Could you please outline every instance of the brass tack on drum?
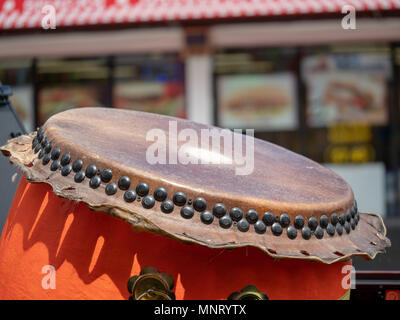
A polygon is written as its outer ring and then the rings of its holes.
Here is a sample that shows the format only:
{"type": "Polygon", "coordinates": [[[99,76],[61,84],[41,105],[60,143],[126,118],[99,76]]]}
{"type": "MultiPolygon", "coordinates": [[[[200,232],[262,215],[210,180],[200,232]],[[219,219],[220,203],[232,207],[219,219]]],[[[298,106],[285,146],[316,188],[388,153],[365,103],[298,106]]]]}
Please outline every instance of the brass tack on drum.
{"type": "Polygon", "coordinates": [[[168,194],[166,189],[163,187],[157,187],[154,192],[154,196],[155,200],[160,201],[164,201],[167,197],[168,194]]]}
{"type": "Polygon", "coordinates": [[[41,142],[43,140],[44,134],[44,129],[41,127],[40,127],[37,133],[37,137],[39,142],[41,142]]]}
{"type": "Polygon", "coordinates": [[[107,182],[111,181],[112,177],[113,177],[112,170],[108,168],[105,169],[100,172],[100,177],[102,181],[102,182],[109,183],[107,182]]]}
{"type": "Polygon", "coordinates": [[[210,224],[212,223],[214,219],[214,215],[209,211],[205,211],[201,212],[200,216],[200,220],[205,224],[210,224]]]}
{"type": "Polygon", "coordinates": [[[213,214],[218,218],[219,218],[223,217],[226,213],[227,210],[224,204],[220,203],[218,203],[214,205],[213,210],[213,214]]]}
{"type": "Polygon", "coordinates": [[[37,144],[34,150],[34,152],[35,154],[39,152],[41,149],[41,144],[37,144]]]}
{"type": "Polygon", "coordinates": [[[167,214],[171,213],[174,209],[174,203],[170,200],[164,200],[161,204],[161,206],[160,207],[162,212],[167,214]]]}
{"type": "Polygon", "coordinates": [[[322,228],[326,228],[329,223],[329,219],[328,216],[324,215],[323,214],[320,218],[320,225],[322,228]]]}
{"type": "Polygon", "coordinates": [[[33,137],[35,138],[32,140],[32,149],[36,149],[35,148],[39,142],[37,137],[33,137]]]}
{"type": "Polygon", "coordinates": [[[355,220],[353,217],[350,222],[351,228],[354,230],[356,226],[355,220]]]}
{"type": "Polygon", "coordinates": [[[352,218],[350,209],[348,209],[346,213],[346,220],[348,221],[352,220],[350,219],[352,218]]]}
{"type": "Polygon", "coordinates": [[[326,228],[327,233],[329,236],[333,236],[335,233],[335,228],[333,224],[329,223],[326,228]]]}
{"type": "Polygon", "coordinates": [[[280,223],[276,222],[271,226],[271,230],[272,232],[275,236],[280,236],[282,234],[283,230],[283,229],[280,223]]]}
{"type": "Polygon", "coordinates": [[[105,190],[106,194],[108,195],[112,195],[116,194],[116,193],[118,189],[117,185],[115,184],[117,183],[110,183],[106,185],[105,190]]]}
{"type": "Polygon", "coordinates": [[[240,221],[243,217],[243,213],[241,209],[236,207],[235,207],[230,210],[229,214],[232,220],[236,222],[240,221]]]}
{"type": "Polygon", "coordinates": [[[191,219],[194,215],[194,209],[190,206],[185,206],[183,207],[182,207],[180,212],[182,217],[186,219],[191,219]]]}
{"type": "Polygon", "coordinates": [[[310,217],[308,220],[308,227],[313,231],[317,228],[318,224],[318,220],[314,217],[310,217]]]}
{"type": "Polygon", "coordinates": [[[343,233],[343,229],[342,224],[338,223],[337,225],[336,223],[336,232],[340,235],[344,234],[343,233]]]}
{"type": "Polygon", "coordinates": [[[42,159],[43,158],[45,154],[45,150],[43,149],[39,152],[38,159],[42,159]]]}
{"type": "Polygon", "coordinates": [[[122,190],[128,190],[131,184],[131,181],[129,177],[127,176],[123,176],[119,178],[118,183],[118,187],[122,190]]]}
{"type": "Polygon", "coordinates": [[[250,223],[244,218],[242,219],[237,223],[237,227],[239,231],[243,232],[247,232],[248,231],[250,227],[250,223]]]}
{"type": "Polygon", "coordinates": [[[148,195],[144,197],[143,196],[142,202],[142,206],[147,209],[148,209],[152,208],[155,204],[155,200],[153,196],[149,195],[148,195]]]}
{"type": "Polygon", "coordinates": [[[89,186],[94,189],[98,188],[101,184],[101,180],[99,176],[94,176],[90,179],[89,184],[89,186]]]}
{"type": "Polygon", "coordinates": [[[53,145],[53,142],[49,142],[44,148],[44,149],[46,153],[50,153],[52,149],[53,145]]]}
{"type": "Polygon", "coordinates": [[[201,197],[198,197],[194,199],[193,206],[196,211],[201,212],[205,210],[207,205],[206,201],[205,199],[201,197]]]}
{"type": "Polygon", "coordinates": [[[344,228],[347,234],[348,233],[349,234],[351,230],[351,227],[349,222],[347,220],[344,225],[344,228]]]}
{"type": "Polygon", "coordinates": [[[70,164],[66,164],[68,165],[63,166],[61,170],[62,177],[63,176],[67,176],[71,173],[72,169],[72,166],[70,164]]]}
{"type": "Polygon", "coordinates": [[[64,166],[70,163],[71,157],[70,153],[65,153],[61,158],[61,165],[64,166]]]}
{"type": "Polygon", "coordinates": [[[335,226],[338,222],[339,221],[337,213],[333,213],[330,218],[331,220],[331,224],[335,226]]]}
{"type": "Polygon", "coordinates": [[[129,203],[130,203],[134,201],[135,201],[137,196],[135,191],[133,190],[127,190],[124,194],[124,200],[129,203]]]}
{"type": "Polygon", "coordinates": [[[290,225],[287,229],[287,234],[288,238],[293,240],[294,239],[297,237],[297,229],[295,227],[291,226],[290,225]]]}
{"type": "Polygon", "coordinates": [[[48,143],[48,138],[46,137],[45,136],[41,143],[42,147],[45,147],[48,143]]]}
{"type": "Polygon", "coordinates": [[[230,216],[226,215],[224,216],[219,219],[219,224],[222,228],[227,229],[231,227],[233,223],[233,222],[230,216]]]}
{"type": "Polygon", "coordinates": [[[289,226],[290,222],[290,216],[288,214],[284,213],[280,215],[279,219],[280,225],[284,228],[288,226],[289,226]]]}
{"type": "Polygon", "coordinates": [[[302,235],[303,239],[308,240],[310,239],[312,234],[311,229],[307,226],[306,226],[302,228],[302,235]]]}
{"type": "Polygon", "coordinates": [[[251,224],[255,224],[258,220],[258,214],[256,210],[252,209],[251,209],[247,211],[246,216],[247,221],[251,224]]]}
{"type": "Polygon", "coordinates": [[[139,182],[137,186],[136,187],[136,191],[138,195],[142,196],[142,197],[147,195],[149,192],[149,185],[145,182],[139,182]]]}
{"type": "Polygon", "coordinates": [[[74,172],[78,172],[82,169],[83,165],[83,161],[81,159],[77,159],[73,162],[72,167],[72,168],[74,172]]]}
{"type": "Polygon", "coordinates": [[[90,165],[86,168],[85,173],[86,177],[90,178],[94,177],[97,173],[97,167],[94,165],[92,164],[90,165]]]}
{"type": "Polygon", "coordinates": [[[254,228],[256,232],[256,233],[261,234],[265,233],[266,231],[266,226],[264,222],[260,220],[258,221],[254,224],[254,228]]]}
{"type": "Polygon", "coordinates": [[[297,216],[296,216],[294,220],[294,224],[295,228],[300,229],[302,229],[303,228],[305,223],[305,218],[304,220],[303,216],[299,215],[297,216]]]}
{"type": "Polygon", "coordinates": [[[314,232],[315,237],[318,239],[322,239],[324,235],[324,230],[321,226],[317,226],[317,227],[314,232]]]}
{"type": "Polygon", "coordinates": [[[344,224],[346,220],[345,214],[343,213],[341,213],[338,219],[340,224],[344,225],[344,224]]]}
{"type": "Polygon", "coordinates": [[[51,153],[51,159],[53,160],[57,160],[59,158],[61,151],[59,147],[56,147],[51,153]]]}
{"type": "Polygon", "coordinates": [[[61,165],[60,166],[60,161],[58,160],[54,160],[52,164],[51,165],[50,170],[53,171],[57,171],[59,169],[61,165]]]}
{"type": "Polygon", "coordinates": [[[185,193],[183,192],[176,192],[173,197],[173,201],[175,205],[179,206],[183,206],[186,202],[187,198],[185,193]]]}
{"type": "Polygon", "coordinates": [[[74,177],[74,181],[77,183],[82,183],[80,182],[84,181],[85,177],[85,173],[84,171],[80,171],[76,173],[74,177]]]}
{"type": "Polygon", "coordinates": [[[43,159],[42,162],[43,165],[47,165],[50,161],[51,160],[51,156],[50,154],[46,154],[43,159]]]}
{"type": "Polygon", "coordinates": [[[265,225],[268,226],[272,226],[273,222],[274,224],[275,219],[275,215],[271,212],[267,211],[268,212],[265,212],[262,219],[265,225]]]}

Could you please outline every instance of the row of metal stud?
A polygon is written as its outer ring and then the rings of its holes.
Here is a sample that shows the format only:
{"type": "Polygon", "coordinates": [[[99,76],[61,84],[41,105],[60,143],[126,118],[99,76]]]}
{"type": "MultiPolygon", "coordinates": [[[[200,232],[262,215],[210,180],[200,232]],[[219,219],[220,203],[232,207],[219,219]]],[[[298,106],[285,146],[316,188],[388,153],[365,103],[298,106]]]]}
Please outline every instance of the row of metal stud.
{"type": "Polygon", "coordinates": [[[68,176],[72,171],[75,173],[74,180],[77,184],[83,182],[85,178],[89,178],[89,186],[93,189],[97,189],[102,182],[107,183],[105,190],[107,195],[115,195],[119,189],[124,191],[123,200],[129,203],[136,201],[142,201],[142,206],[147,209],[154,207],[156,201],[161,202],[160,210],[166,214],[173,212],[175,204],[181,208],[180,213],[183,218],[190,219],[194,216],[195,210],[200,212],[200,220],[205,224],[210,224],[214,221],[214,217],[218,218],[220,227],[228,229],[235,224],[240,232],[248,232],[251,225],[254,225],[254,231],[259,234],[264,234],[269,226],[273,235],[281,236],[285,228],[288,239],[296,239],[299,231],[303,239],[309,240],[313,235],[318,239],[322,239],[325,233],[332,237],[335,233],[342,235],[344,231],[349,234],[352,228],[354,230],[360,219],[356,200],[351,209],[342,214],[332,213],[330,218],[326,215],[322,215],[319,220],[315,217],[310,217],[306,223],[305,218],[299,215],[294,218],[293,225],[290,225],[291,221],[289,214],[283,213],[277,216],[267,210],[260,220],[256,210],[252,209],[248,210],[245,216],[240,208],[235,207],[229,210],[228,215],[226,206],[221,203],[215,204],[211,212],[206,210],[207,204],[206,200],[201,197],[187,200],[186,193],[178,191],[174,194],[172,200],[167,200],[168,192],[163,186],[155,189],[153,195],[149,195],[149,185],[145,182],[139,182],[134,190],[130,189],[131,181],[127,175],[119,178],[118,183],[111,182],[113,175],[111,169],[98,170],[94,164],[88,165],[83,172],[83,159],[77,159],[71,164],[71,153],[66,153],[61,156],[61,150],[58,146],[53,149],[53,142],[49,142],[41,127],[32,141],[32,148],[35,153],[39,153],[38,158],[42,160],[42,164],[46,165],[53,160],[49,170],[54,171],[61,169],[62,176],[68,176]]]}

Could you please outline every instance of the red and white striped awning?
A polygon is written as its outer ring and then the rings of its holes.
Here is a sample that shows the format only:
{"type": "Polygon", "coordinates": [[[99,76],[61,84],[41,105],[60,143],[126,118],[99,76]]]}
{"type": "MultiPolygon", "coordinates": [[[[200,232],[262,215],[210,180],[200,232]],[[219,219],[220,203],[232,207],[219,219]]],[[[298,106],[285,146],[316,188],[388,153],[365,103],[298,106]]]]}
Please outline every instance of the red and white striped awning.
{"type": "Polygon", "coordinates": [[[218,19],[242,17],[262,17],[286,15],[300,15],[334,13],[340,13],[345,5],[352,5],[357,12],[366,11],[377,11],[400,10],[400,0],[0,0],[0,29],[14,29],[41,28],[43,20],[48,12],[44,9],[46,5],[51,5],[55,9],[56,27],[80,26],[89,25],[133,23],[164,21],[175,21],[209,19],[218,19]]]}

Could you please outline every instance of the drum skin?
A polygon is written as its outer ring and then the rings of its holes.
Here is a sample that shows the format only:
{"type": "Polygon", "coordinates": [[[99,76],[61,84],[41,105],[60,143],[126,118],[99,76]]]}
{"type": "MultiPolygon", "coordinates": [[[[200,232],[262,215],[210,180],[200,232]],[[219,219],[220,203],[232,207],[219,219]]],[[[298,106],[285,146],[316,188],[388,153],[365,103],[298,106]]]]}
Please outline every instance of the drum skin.
{"type": "Polygon", "coordinates": [[[226,299],[233,291],[239,291],[248,284],[256,285],[260,292],[266,293],[270,299],[339,299],[349,291],[342,287],[343,277],[342,268],[347,265],[351,265],[351,260],[329,264],[293,259],[273,260],[259,249],[252,247],[239,248],[232,250],[208,248],[194,244],[190,245],[157,235],[144,232],[138,233],[133,230],[130,225],[107,214],[90,210],[86,204],[75,202],[56,196],[49,185],[42,183],[36,184],[28,183],[23,177],[18,188],[5,226],[0,239],[0,299],[128,299],[127,280],[132,276],[140,273],[141,269],[146,266],[155,266],[159,271],[169,273],[175,280],[174,291],[177,299],[226,299]],[[49,265],[55,268],[55,289],[43,287],[41,282],[50,274],[43,267],[49,265]]]}

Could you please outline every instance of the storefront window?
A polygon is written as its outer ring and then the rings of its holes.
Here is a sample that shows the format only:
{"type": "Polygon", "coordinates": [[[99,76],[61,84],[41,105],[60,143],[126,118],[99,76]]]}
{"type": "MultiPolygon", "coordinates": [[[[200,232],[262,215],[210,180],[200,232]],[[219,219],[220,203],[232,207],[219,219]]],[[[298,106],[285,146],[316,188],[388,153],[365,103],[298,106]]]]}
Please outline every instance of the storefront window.
{"type": "Polygon", "coordinates": [[[320,48],[302,48],[301,71],[301,76],[305,89],[305,113],[307,142],[305,155],[329,167],[348,181],[352,187],[359,204],[360,210],[369,210],[386,216],[389,205],[387,195],[391,193],[387,190],[391,164],[390,153],[391,125],[390,120],[390,84],[392,77],[392,66],[390,54],[390,47],[385,45],[371,46],[356,46],[345,45],[320,48]]]}
{"type": "Polygon", "coordinates": [[[392,179],[392,163],[390,148],[393,126],[391,115],[390,86],[393,77],[392,72],[391,50],[388,44],[373,45],[342,45],[322,47],[277,48],[228,50],[219,50],[214,56],[215,112],[217,125],[230,128],[254,128],[256,137],[275,143],[306,156],[333,169],[350,183],[360,204],[360,208],[385,215],[390,214],[388,195],[392,193],[393,184],[387,185],[392,179]]]}
{"type": "Polygon", "coordinates": [[[13,95],[9,98],[28,133],[34,129],[34,97],[32,81],[32,60],[28,59],[24,60],[20,60],[2,59],[0,62],[0,82],[4,85],[9,85],[12,87],[13,95]]]}
{"type": "Polygon", "coordinates": [[[118,108],[129,109],[162,114],[179,117],[186,117],[184,99],[184,77],[183,64],[180,60],[178,54],[159,54],[155,55],[143,55],[119,56],[115,58],[115,69],[114,74],[115,80],[114,91],[114,101],[113,105],[118,108]]]}
{"type": "Polygon", "coordinates": [[[389,125],[389,84],[391,77],[391,68],[390,51],[387,46],[367,47],[341,46],[340,47],[303,49],[303,56],[301,64],[302,79],[305,89],[305,107],[307,135],[313,142],[307,149],[307,153],[310,157],[319,162],[340,163],[359,163],[381,161],[388,163],[388,145],[389,125]]]}
{"type": "Polygon", "coordinates": [[[38,61],[37,74],[39,87],[38,98],[38,125],[42,124],[52,115],[65,110],[76,107],[102,107],[107,105],[109,89],[107,90],[109,71],[106,58],[94,58],[92,59],[45,59],[38,61]]]}
{"type": "Polygon", "coordinates": [[[360,123],[378,126],[383,126],[387,125],[388,118],[387,83],[390,78],[391,69],[390,54],[386,50],[382,52],[352,52],[348,53],[329,51],[324,53],[307,55],[302,61],[302,71],[307,89],[307,124],[311,127],[323,127],[338,124],[347,124],[360,123]]]}
{"type": "Polygon", "coordinates": [[[214,56],[215,108],[216,124],[222,127],[248,129],[255,129],[255,136],[284,146],[292,150],[301,152],[301,145],[299,135],[294,133],[300,128],[299,115],[298,84],[298,67],[297,50],[293,48],[267,48],[263,49],[220,50],[214,56]]]}
{"type": "Polygon", "coordinates": [[[223,127],[238,128],[253,128],[260,131],[294,130],[298,127],[297,106],[297,89],[296,76],[290,62],[293,61],[293,51],[271,49],[269,50],[258,50],[246,52],[222,52],[215,55],[215,63],[218,123],[223,127]],[[283,53],[289,60],[280,58],[283,53]]]}

